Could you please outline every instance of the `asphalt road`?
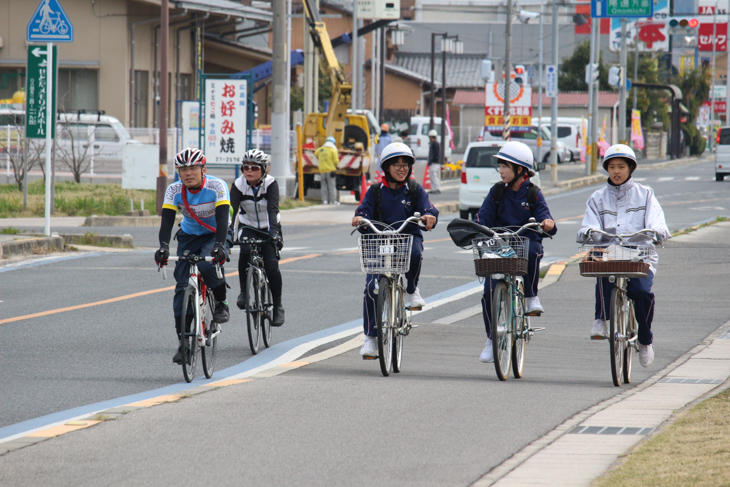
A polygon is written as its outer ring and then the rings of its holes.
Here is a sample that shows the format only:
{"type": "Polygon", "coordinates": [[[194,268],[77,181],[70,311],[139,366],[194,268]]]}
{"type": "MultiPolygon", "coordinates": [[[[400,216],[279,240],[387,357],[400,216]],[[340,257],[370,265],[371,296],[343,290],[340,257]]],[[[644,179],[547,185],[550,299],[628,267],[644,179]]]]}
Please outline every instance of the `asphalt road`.
{"type": "MultiPolygon", "coordinates": [[[[26,480],[28,486],[48,477],[63,485],[65,476],[49,477],[71,447],[74,452],[74,467],[62,470],[85,486],[103,477],[106,483],[166,485],[189,478],[192,462],[180,449],[180,438],[193,438],[200,450],[210,452],[205,478],[222,483],[324,485],[347,484],[466,485],[570,416],[622,391],[611,384],[607,343],[587,340],[592,318],[593,283],[570,265],[559,281],[539,292],[547,311],[535,324],[548,328],[530,343],[523,380],[497,381],[492,367],[476,360],[485,340],[481,316],[462,314],[478,304],[478,293],[445,303],[414,318],[421,325],[407,338],[403,373],[383,379],[376,362],[363,362],[354,350],[273,378],[225,388],[174,404],[141,411],[97,428],[69,435],[0,457],[0,479],[26,480]],[[17,474],[19,467],[42,457],[37,476],[17,474]],[[103,465],[98,478],[90,473],[92,465],[103,465]],[[443,325],[458,312],[462,319],[443,325]]],[[[172,281],[163,282],[153,266],[150,250],[57,257],[20,267],[3,266],[0,320],[6,343],[0,358],[3,375],[0,385],[0,438],[43,424],[43,416],[102,402],[126,401],[117,398],[159,395],[164,390],[183,390],[181,370],[170,362],[175,343],[170,306],[172,281]],[[100,304],[9,322],[5,319],[89,304],[100,304]],[[148,293],[121,300],[132,293],[148,293]]],[[[347,224],[354,208],[331,208],[327,223],[307,223],[306,212],[285,229],[284,275],[287,324],[273,335],[279,349],[301,344],[303,336],[323,336],[336,325],[359,326],[363,280],[347,224]]],[[[654,288],[658,298],[655,325],[657,357],[652,369],[634,368],[634,384],[639,383],[696,344],[730,318],[722,297],[729,258],[725,239],[704,246],[671,241],[660,253],[660,265],[654,288]]],[[[715,183],[710,162],[635,174],[637,179],[654,187],[673,231],[728,213],[730,183],[715,183]]],[[[430,303],[474,285],[470,254],[453,246],[444,228],[450,215],[443,215],[440,225],[426,237],[426,254],[420,289],[430,303]]],[[[560,229],[555,240],[546,242],[546,262],[568,258],[578,250],[574,240],[591,187],[547,198],[560,229]]],[[[216,380],[241,371],[247,362],[264,361],[266,353],[252,359],[246,340],[243,314],[236,309],[220,340],[216,380]]],[[[157,230],[141,229],[140,238],[153,240],[157,230]]],[[[452,188],[433,199],[455,200],[452,188]]],[[[239,291],[233,278],[231,296],[239,291]]]]}

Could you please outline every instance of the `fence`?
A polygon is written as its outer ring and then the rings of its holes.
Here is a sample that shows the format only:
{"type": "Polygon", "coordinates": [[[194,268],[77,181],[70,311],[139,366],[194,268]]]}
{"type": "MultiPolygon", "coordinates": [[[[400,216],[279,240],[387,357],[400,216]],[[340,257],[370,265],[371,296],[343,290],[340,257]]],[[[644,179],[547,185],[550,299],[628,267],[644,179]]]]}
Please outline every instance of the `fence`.
{"type": "MultiPolygon", "coordinates": [[[[123,169],[122,152],[125,141],[113,141],[103,140],[93,134],[87,135],[75,134],[75,139],[69,142],[57,133],[58,142],[54,141],[53,168],[58,177],[73,177],[73,172],[70,165],[75,165],[83,178],[121,179],[123,169]],[[87,148],[91,144],[93,151],[87,148]]],[[[21,126],[9,125],[0,127],[0,168],[4,167],[7,182],[12,181],[15,169],[13,162],[20,169],[23,157],[27,157],[29,166],[29,176],[42,176],[45,166],[45,139],[30,139],[30,150],[24,154],[25,128],[21,126]]],[[[179,145],[182,139],[178,128],[169,128],[167,134],[168,160],[168,175],[174,174],[174,155],[182,149],[179,145]]],[[[143,144],[159,144],[159,128],[128,128],[129,135],[135,140],[143,144]]],[[[252,130],[251,147],[271,154],[271,130],[252,130]]],[[[296,158],[296,134],[291,130],[289,134],[290,148],[290,160],[293,171],[296,158]]],[[[221,169],[215,169],[214,175],[224,174],[221,169]]],[[[224,172],[227,176],[231,174],[231,170],[224,172]]]]}

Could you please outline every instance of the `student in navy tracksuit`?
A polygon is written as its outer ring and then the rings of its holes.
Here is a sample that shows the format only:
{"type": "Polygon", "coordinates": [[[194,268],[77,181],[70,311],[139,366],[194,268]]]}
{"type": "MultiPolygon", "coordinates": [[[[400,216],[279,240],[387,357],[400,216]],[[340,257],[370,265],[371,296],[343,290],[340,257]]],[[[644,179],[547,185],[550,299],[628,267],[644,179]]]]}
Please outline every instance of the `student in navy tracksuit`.
{"type": "MultiPolygon", "coordinates": [[[[437,222],[438,211],[431,203],[425,190],[415,182],[411,183],[415,189],[415,209],[413,205],[412,189],[409,193],[409,181],[415,159],[409,147],[402,143],[391,143],[381,152],[381,165],[384,175],[384,182],[379,184],[380,200],[380,212],[376,206],[376,200],[372,186],[366,193],[352,220],[352,226],[358,226],[362,218],[389,224],[403,221],[419,212],[427,230],[434,228],[437,222]]],[[[426,305],[417,288],[423,250],[423,238],[420,228],[414,224],[410,224],[403,231],[414,236],[411,253],[410,268],[406,274],[407,284],[405,302],[415,309],[426,305]]],[[[364,299],[364,344],[360,352],[363,357],[378,357],[377,332],[375,325],[376,303],[375,285],[380,275],[368,274],[366,278],[366,285],[364,299]]]]}
{"type": "MultiPolygon", "coordinates": [[[[499,162],[499,170],[504,186],[501,202],[495,200],[495,185],[485,199],[475,219],[476,222],[488,227],[509,227],[516,229],[527,223],[533,217],[541,223],[542,229],[552,236],[558,231],[541,191],[537,193],[535,207],[531,209],[528,199],[528,188],[532,185],[529,178],[535,174],[532,168],[533,158],[531,150],[521,142],[512,141],[506,143],[495,157],[499,162]]],[[[542,242],[542,235],[527,229],[521,235],[529,238],[528,272],[524,279],[525,304],[527,313],[539,314],[544,311],[537,296],[540,264],[543,253],[542,242]]],[[[493,362],[493,352],[491,338],[491,295],[497,280],[486,279],[482,301],[483,316],[488,339],[480,358],[481,362],[493,362]]]]}

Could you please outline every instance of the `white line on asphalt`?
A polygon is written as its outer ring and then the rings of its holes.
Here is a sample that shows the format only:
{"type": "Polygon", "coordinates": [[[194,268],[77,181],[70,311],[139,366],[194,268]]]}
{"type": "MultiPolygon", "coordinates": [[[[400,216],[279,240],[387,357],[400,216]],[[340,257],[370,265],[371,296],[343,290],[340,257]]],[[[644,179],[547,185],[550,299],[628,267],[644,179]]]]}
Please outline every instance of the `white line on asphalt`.
{"type": "Polygon", "coordinates": [[[659,182],[665,182],[670,181],[676,179],[673,177],[661,177],[656,180],[659,182]]]}

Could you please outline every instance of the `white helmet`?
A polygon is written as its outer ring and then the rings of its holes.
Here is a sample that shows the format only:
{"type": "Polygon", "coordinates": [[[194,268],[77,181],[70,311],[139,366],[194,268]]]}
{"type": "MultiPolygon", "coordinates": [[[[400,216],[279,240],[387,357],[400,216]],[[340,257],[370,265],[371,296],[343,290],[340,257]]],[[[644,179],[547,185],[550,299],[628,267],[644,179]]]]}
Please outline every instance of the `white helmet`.
{"type": "Polygon", "coordinates": [[[499,152],[494,157],[526,168],[529,176],[531,177],[535,175],[533,168],[533,154],[530,148],[524,143],[516,141],[509,141],[502,146],[499,152]]]}
{"type": "Polygon", "coordinates": [[[622,144],[616,144],[607,149],[604,155],[603,168],[607,170],[609,160],[615,158],[622,158],[627,160],[631,174],[635,170],[638,164],[634,151],[626,145],[622,144]]]}
{"type": "Polygon", "coordinates": [[[431,129],[428,133],[428,137],[438,137],[438,133],[433,129],[431,129]]]}
{"type": "Polygon", "coordinates": [[[403,157],[409,165],[409,171],[406,179],[410,178],[415,160],[412,151],[408,145],[400,142],[394,142],[386,146],[381,153],[380,164],[382,169],[385,174],[386,180],[390,180],[390,176],[388,172],[388,168],[392,162],[396,162],[399,157],[403,157]]]}

